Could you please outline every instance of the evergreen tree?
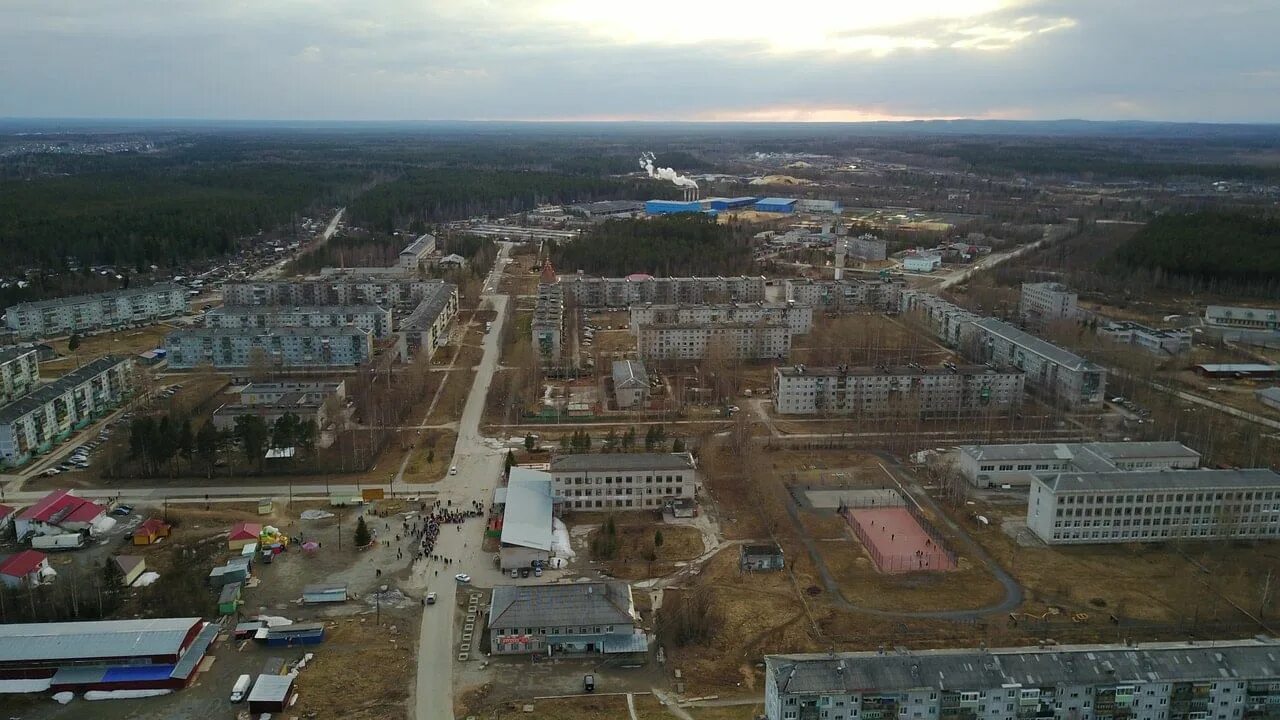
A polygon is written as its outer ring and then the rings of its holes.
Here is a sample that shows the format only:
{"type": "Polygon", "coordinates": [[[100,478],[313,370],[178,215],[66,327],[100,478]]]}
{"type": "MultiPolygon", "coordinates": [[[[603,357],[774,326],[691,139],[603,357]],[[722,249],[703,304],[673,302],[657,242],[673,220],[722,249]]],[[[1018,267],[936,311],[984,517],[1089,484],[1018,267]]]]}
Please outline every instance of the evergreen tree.
{"type": "Polygon", "coordinates": [[[525,449],[529,452],[533,452],[536,446],[536,440],[532,434],[527,434],[524,439],[524,445],[525,449]]]}
{"type": "Polygon", "coordinates": [[[219,440],[219,432],[212,421],[207,421],[201,425],[195,439],[196,453],[207,466],[210,477],[217,459],[219,440]]]}
{"type": "Polygon", "coordinates": [[[362,548],[368,546],[372,541],[372,537],[363,515],[358,518],[354,533],[354,543],[357,548],[362,548]]]}

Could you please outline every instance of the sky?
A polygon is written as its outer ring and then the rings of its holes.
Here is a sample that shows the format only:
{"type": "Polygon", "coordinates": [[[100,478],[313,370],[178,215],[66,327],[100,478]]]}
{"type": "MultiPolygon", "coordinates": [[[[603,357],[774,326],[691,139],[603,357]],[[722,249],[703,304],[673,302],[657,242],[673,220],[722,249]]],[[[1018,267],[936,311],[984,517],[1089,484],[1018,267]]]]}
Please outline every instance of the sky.
{"type": "Polygon", "coordinates": [[[339,121],[534,120],[746,121],[841,121],[952,118],[1144,120],[1232,122],[1280,122],[1280,0],[1260,0],[672,0],[0,0],[0,117],[170,118],[339,121]]]}

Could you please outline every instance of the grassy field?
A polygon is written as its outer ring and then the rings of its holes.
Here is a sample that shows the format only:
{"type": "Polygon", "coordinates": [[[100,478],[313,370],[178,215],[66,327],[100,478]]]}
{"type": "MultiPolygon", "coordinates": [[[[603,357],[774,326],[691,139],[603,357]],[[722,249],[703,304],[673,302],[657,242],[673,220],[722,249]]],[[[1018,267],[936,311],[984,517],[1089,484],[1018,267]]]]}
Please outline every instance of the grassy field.
{"type": "Polygon", "coordinates": [[[164,325],[153,325],[135,329],[104,333],[83,337],[78,348],[73,352],[68,349],[68,340],[64,339],[48,342],[59,356],[56,360],[41,361],[40,368],[42,376],[52,377],[63,374],[98,357],[111,354],[132,356],[154,348],[163,346],[164,338],[174,328],[164,325]]]}
{"type": "Polygon", "coordinates": [[[323,648],[315,654],[315,660],[297,677],[296,686],[300,699],[287,715],[302,717],[338,717],[356,720],[392,720],[409,717],[406,701],[415,666],[414,658],[417,636],[416,623],[410,611],[379,626],[363,617],[342,619],[328,623],[323,648]]]}

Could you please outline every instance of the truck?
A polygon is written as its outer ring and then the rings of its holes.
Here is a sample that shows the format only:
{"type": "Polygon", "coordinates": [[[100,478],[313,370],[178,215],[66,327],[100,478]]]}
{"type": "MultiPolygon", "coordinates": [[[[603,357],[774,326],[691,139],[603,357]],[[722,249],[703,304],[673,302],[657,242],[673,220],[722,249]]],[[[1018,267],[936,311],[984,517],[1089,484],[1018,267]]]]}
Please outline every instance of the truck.
{"type": "Polygon", "coordinates": [[[85,536],[79,533],[66,533],[54,535],[37,535],[32,538],[31,545],[33,549],[74,549],[83,547],[85,544],[85,536]]]}
{"type": "Polygon", "coordinates": [[[230,695],[230,701],[233,703],[238,703],[244,700],[250,689],[252,684],[251,676],[247,674],[241,674],[238,678],[234,685],[230,695]]]}

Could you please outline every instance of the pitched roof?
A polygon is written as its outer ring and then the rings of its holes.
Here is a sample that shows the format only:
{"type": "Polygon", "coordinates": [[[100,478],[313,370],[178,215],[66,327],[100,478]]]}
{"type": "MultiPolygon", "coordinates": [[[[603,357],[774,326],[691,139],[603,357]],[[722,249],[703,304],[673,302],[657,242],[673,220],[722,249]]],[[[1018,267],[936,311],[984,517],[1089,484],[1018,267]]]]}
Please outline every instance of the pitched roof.
{"type": "MultiPolygon", "coordinates": [[[[551,549],[553,504],[550,474],[524,469],[521,475],[538,476],[526,478],[512,477],[507,490],[501,535],[502,545],[514,545],[547,551],[551,549]]],[[[516,468],[512,468],[514,477],[516,468]]]]}
{"type": "Polygon", "coordinates": [[[12,577],[24,577],[35,571],[46,559],[46,554],[33,550],[24,550],[0,560],[0,574],[12,577]]]}
{"type": "Polygon", "coordinates": [[[105,509],[89,500],[73,495],[71,490],[59,489],[51,492],[19,515],[17,519],[53,524],[64,521],[88,522],[105,513],[105,509]]]}
{"type": "Polygon", "coordinates": [[[145,560],[142,556],[134,555],[121,555],[113,557],[113,561],[126,576],[135,569],[141,566],[145,567],[145,560]]]}
{"type": "Polygon", "coordinates": [[[248,538],[256,540],[261,535],[262,526],[257,523],[251,523],[246,521],[242,521],[235,524],[232,528],[229,534],[229,539],[241,539],[248,538]]]}
{"type": "Polygon", "coordinates": [[[493,590],[489,628],[498,628],[626,624],[634,622],[631,588],[628,584],[620,582],[589,582],[581,583],[513,586],[509,585],[496,586],[493,590]]]}
{"type": "Polygon", "coordinates": [[[163,531],[169,527],[168,523],[159,518],[149,518],[139,525],[135,530],[133,534],[136,536],[142,534],[154,534],[163,531]]]}

